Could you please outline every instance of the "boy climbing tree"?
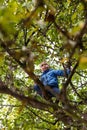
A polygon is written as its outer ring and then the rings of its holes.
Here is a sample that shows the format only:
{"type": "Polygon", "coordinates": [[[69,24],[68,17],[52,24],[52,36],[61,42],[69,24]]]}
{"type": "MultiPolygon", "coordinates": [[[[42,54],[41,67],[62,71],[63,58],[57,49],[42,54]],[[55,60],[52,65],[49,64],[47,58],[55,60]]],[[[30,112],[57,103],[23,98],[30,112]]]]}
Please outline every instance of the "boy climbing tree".
{"type": "MultiPolygon", "coordinates": [[[[40,80],[43,84],[46,91],[49,96],[49,98],[55,97],[57,94],[60,94],[60,91],[58,81],[58,76],[60,76],[64,77],[69,75],[70,73],[70,69],[68,68],[65,69],[67,70],[61,70],[57,69],[59,70],[51,69],[47,62],[43,61],[45,62],[43,62],[40,64],[40,68],[42,72],[41,77],[40,75],[40,80]]],[[[40,87],[40,85],[39,87],[36,83],[34,86],[34,89],[37,93],[38,94],[43,97],[44,97],[43,92],[40,87]]]]}

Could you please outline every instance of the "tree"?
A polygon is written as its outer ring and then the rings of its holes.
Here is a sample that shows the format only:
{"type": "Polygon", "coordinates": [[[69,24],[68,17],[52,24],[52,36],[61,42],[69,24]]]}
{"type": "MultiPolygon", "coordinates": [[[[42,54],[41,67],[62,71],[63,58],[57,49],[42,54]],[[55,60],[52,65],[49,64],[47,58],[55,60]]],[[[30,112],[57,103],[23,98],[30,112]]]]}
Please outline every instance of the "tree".
{"type": "Polygon", "coordinates": [[[0,105],[1,109],[0,113],[1,117],[0,121],[1,129],[12,130],[16,129],[17,130],[21,129],[25,130],[29,130],[33,129],[37,130],[42,129],[46,130],[53,129],[63,130],[65,129],[82,130],[82,129],[86,130],[87,124],[87,106],[86,108],[87,100],[87,64],[87,10],[87,0],[65,0],[61,1],[53,0],[41,0],[20,0],[1,0],[0,3],[0,65],[0,105]],[[60,79],[61,94],[56,96],[59,101],[58,105],[55,101],[55,97],[52,102],[44,99],[35,94],[32,88],[34,82],[36,82],[42,89],[45,92],[44,86],[43,85],[38,78],[40,73],[38,66],[41,61],[45,59],[51,64],[53,68],[61,68],[65,69],[64,65],[67,63],[68,67],[72,65],[72,70],[69,77],[60,79]]]}

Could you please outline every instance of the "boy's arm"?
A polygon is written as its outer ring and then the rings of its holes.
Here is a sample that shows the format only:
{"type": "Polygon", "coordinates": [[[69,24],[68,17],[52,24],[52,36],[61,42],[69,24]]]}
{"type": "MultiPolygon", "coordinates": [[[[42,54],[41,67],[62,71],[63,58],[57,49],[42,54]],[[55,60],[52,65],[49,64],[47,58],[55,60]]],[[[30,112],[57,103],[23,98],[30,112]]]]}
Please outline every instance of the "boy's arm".
{"type": "Polygon", "coordinates": [[[65,70],[56,70],[53,72],[57,75],[55,76],[65,76],[65,77],[70,74],[70,69],[66,68],[65,70]]]}

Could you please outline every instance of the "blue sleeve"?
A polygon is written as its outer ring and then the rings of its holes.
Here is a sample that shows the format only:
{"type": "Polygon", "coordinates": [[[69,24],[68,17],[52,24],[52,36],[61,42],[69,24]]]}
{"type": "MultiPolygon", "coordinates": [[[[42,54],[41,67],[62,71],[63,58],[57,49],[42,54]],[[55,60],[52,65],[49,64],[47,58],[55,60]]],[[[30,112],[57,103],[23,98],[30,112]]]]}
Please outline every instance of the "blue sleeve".
{"type": "Polygon", "coordinates": [[[70,73],[70,69],[66,69],[66,71],[64,70],[54,70],[54,74],[57,76],[66,76],[66,74],[69,75],[70,73]]]}

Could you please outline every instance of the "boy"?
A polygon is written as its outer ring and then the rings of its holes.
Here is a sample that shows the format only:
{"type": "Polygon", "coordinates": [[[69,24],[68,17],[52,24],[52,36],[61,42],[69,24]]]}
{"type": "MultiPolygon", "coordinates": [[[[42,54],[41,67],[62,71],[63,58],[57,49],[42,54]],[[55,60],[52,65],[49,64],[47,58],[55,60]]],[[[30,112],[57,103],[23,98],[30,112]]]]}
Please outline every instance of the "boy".
{"type": "MultiPolygon", "coordinates": [[[[50,97],[55,97],[55,94],[59,94],[60,92],[58,84],[58,76],[63,76],[64,77],[70,73],[70,69],[66,68],[66,73],[65,70],[57,70],[51,69],[47,62],[43,61],[45,62],[43,62],[40,64],[40,68],[42,72],[42,74],[40,78],[40,80],[43,84],[46,90],[50,97]],[[46,89],[47,85],[48,86],[52,89],[53,93],[49,90],[51,89],[46,89]]],[[[42,92],[40,88],[36,83],[34,86],[34,90],[41,96],[43,97],[43,96],[42,92]]]]}

